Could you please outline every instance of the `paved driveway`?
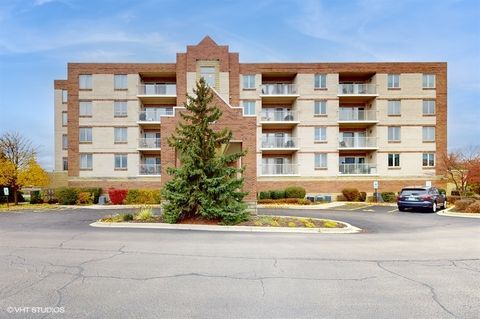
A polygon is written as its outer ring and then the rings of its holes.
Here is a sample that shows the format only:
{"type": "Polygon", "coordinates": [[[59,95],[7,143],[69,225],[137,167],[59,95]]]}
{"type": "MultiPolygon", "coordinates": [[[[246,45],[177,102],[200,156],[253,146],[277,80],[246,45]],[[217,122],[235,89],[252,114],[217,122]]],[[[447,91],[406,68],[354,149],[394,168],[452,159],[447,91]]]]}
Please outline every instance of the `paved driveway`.
{"type": "Polygon", "coordinates": [[[262,210],[261,213],[315,216],[343,220],[365,229],[361,234],[295,234],[229,233],[182,231],[91,228],[88,224],[105,213],[97,211],[81,209],[44,213],[0,213],[0,318],[277,318],[478,318],[480,313],[480,220],[448,217],[431,214],[390,212],[393,208],[380,207],[369,211],[280,211],[262,210]],[[37,313],[55,311],[60,313],[37,313]]]}

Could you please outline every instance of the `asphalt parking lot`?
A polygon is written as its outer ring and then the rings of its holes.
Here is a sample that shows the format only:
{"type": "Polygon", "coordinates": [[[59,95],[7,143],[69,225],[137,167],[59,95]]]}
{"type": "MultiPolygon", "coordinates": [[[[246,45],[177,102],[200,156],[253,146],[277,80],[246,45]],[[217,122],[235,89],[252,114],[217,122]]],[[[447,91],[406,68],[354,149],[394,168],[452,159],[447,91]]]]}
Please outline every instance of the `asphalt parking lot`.
{"type": "Polygon", "coordinates": [[[480,309],[480,220],[439,216],[431,213],[399,212],[392,207],[375,207],[350,211],[332,210],[327,211],[262,209],[259,213],[322,217],[345,221],[365,230],[358,234],[290,234],[209,232],[144,229],[107,229],[90,227],[89,223],[110,212],[82,209],[36,213],[0,213],[0,318],[306,318],[479,318],[480,309]]]}

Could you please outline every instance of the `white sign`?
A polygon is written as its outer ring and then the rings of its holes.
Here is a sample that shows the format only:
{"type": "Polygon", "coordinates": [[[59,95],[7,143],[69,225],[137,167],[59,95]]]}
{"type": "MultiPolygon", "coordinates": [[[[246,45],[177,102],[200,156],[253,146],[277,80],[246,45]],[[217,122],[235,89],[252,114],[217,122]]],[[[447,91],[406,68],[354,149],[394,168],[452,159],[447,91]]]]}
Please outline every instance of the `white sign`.
{"type": "Polygon", "coordinates": [[[379,184],[378,181],[374,181],[373,183],[373,187],[374,189],[378,189],[379,188],[379,184]]]}
{"type": "Polygon", "coordinates": [[[4,195],[7,196],[9,195],[9,191],[8,187],[4,187],[3,190],[4,195]]]}
{"type": "Polygon", "coordinates": [[[432,186],[432,182],[430,181],[426,181],[426,187],[431,187],[432,186]]]}

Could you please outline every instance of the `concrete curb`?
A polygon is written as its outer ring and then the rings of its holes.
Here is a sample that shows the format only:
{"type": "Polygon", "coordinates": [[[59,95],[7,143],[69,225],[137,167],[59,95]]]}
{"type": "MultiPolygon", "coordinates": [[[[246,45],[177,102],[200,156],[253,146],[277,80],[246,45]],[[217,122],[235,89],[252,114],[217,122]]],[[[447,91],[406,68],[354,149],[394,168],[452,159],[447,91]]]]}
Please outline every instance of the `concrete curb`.
{"type": "Polygon", "coordinates": [[[130,209],[141,208],[146,206],[152,208],[161,208],[161,204],[154,204],[134,205],[98,205],[96,204],[94,205],[76,206],[79,208],[85,209],[100,210],[113,210],[130,209]]]}
{"type": "Polygon", "coordinates": [[[437,215],[451,217],[471,218],[480,218],[480,214],[468,213],[462,213],[454,212],[450,211],[455,207],[452,207],[445,210],[440,211],[436,212],[437,215]]]}
{"type": "MultiPolygon", "coordinates": [[[[287,209],[310,210],[317,210],[334,209],[337,207],[345,206],[352,202],[332,202],[330,203],[321,204],[313,205],[294,205],[282,204],[278,205],[272,204],[274,205],[266,204],[258,204],[256,208],[272,208],[287,209]]],[[[378,206],[395,207],[398,205],[395,203],[365,203],[365,207],[359,207],[347,209],[344,210],[355,210],[367,208],[373,206],[378,206]]]]}
{"type": "MultiPolygon", "coordinates": [[[[344,228],[300,228],[278,227],[268,227],[246,226],[234,226],[212,225],[184,224],[151,223],[127,223],[123,222],[119,223],[110,223],[97,221],[89,225],[93,227],[112,228],[125,228],[148,229],[186,230],[201,231],[233,232],[253,232],[276,233],[314,233],[343,234],[348,234],[359,233],[361,229],[344,222],[334,221],[348,226],[344,228]]],[[[290,216],[281,216],[285,218],[290,216]]]]}

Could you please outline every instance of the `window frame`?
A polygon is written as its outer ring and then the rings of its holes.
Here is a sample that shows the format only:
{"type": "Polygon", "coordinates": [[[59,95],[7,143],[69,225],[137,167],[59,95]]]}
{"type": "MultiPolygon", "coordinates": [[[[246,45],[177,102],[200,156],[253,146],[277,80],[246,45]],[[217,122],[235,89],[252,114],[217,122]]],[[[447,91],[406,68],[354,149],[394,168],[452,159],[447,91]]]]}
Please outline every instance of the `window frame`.
{"type": "Polygon", "coordinates": [[[79,127],[79,143],[92,143],[93,141],[93,128],[91,127],[79,127]],[[81,138],[83,138],[87,138],[84,140],[81,138]],[[89,140],[88,138],[89,136],[90,138],[89,140]],[[90,132],[90,134],[87,133],[90,132]]]}
{"type": "Polygon", "coordinates": [[[400,153],[388,153],[387,158],[387,164],[388,168],[399,168],[400,166],[400,153]]]}
{"type": "Polygon", "coordinates": [[[318,126],[314,127],[314,142],[320,143],[324,143],[327,142],[327,127],[325,126],[318,126]],[[317,130],[319,130],[320,134],[318,137],[320,137],[320,139],[317,139],[317,130]],[[324,132],[323,134],[321,133],[324,132]],[[321,138],[324,137],[323,139],[321,138]]]}
{"type": "Polygon", "coordinates": [[[392,100],[388,100],[387,111],[387,115],[390,116],[401,116],[401,100],[399,99],[394,99],[392,100]],[[391,113],[391,105],[393,105],[393,103],[398,104],[398,112],[396,113],[391,113]]]}
{"type": "Polygon", "coordinates": [[[93,154],[91,153],[80,153],[79,158],[80,158],[79,162],[79,166],[80,170],[93,170],[93,154]],[[84,162],[84,158],[85,158],[87,166],[83,166],[84,162]]]}
{"type": "Polygon", "coordinates": [[[68,112],[66,111],[62,111],[62,126],[64,127],[68,126],[68,112]]]}
{"type": "Polygon", "coordinates": [[[436,158],[435,157],[435,153],[433,152],[424,152],[426,153],[422,153],[422,167],[428,168],[432,168],[435,167],[436,158]],[[426,164],[425,166],[425,162],[426,160],[426,164]]]}
{"type": "Polygon", "coordinates": [[[328,153],[314,153],[314,169],[328,169],[328,153]],[[316,165],[319,164],[321,165],[316,165]],[[323,164],[325,165],[322,165],[323,164]]]}
{"type": "Polygon", "coordinates": [[[387,88],[390,89],[400,89],[400,74],[398,73],[390,73],[388,74],[387,75],[387,88]],[[392,78],[392,82],[391,80],[392,78]]]}
{"type": "Polygon", "coordinates": [[[114,170],[128,170],[128,154],[124,153],[117,153],[119,154],[114,154],[114,170]],[[121,165],[117,166],[117,158],[121,158],[120,159],[118,163],[121,165]]]}
{"type": "Polygon", "coordinates": [[[314,103],[314,111],[313,109],[314,116],[326,116],[327,114],[327,100],[315,100],[314,103]],[[320,104],[320,109],[318,110],[322,111],[323,109],[323,112],[321,112],[317,113],[317,106],[319,106],[320,104]]]}
{"type": "MultiPolygon", "coordinates": [[[[401,126],[388,126],[387,131],[387,138],[388,142],[401,142],[401,126]],[[390,129],[394,130],[398,130],[398,138],[399,139],[391,138],[390,129]]],[[[393,137],[397,134],[391,134],[393,135],[392,137],[393,137]]]]}
{"type": "Polygon", "coordinates": [[[422,102],[422,115],[427,116],[436,115],[436,100],[434,99],[424,99],[422,102]],[[431,110],[429,109],[432,108],[433,108],[433,112],[429,112],[425,112],[425,111],[427,107],[427,111],[431,110]],[[430,104],[432,105],[429,105],[430,104]]]}
{"type": "Polygon", "coordinates": [[[126,101],[120,100],[116,100],[118,101],[114,101],[114,117],[128,117],[128,102],[126,101]],[[117,112],[117,107],[119,104],[120,103],[125,106],[125,112],[117,112]]]}
{"type": "Polygon", "coordinates": [[[256,78],[255,74],[246,74],[242,75],[242,85],[243,90],[252,90],[256,89],[256,78]]]}
{"type": "Polygon", "coordinates": [[[64,89],[62,89],[61,92],[62,98],[61,96],[62,102],[63,104],[68,103],[68,91],[64,89]]]}
{"type": "Polygon", "coordinates": [[[85,117],[83,118],[92,117],[93,115],[93,102],[91,101],[79,101],[79,117],[85,117]],[[87,110],[90,111],[86,113],[82,113],[82,105],[83,107],[90,106],[85,109],[83,109],[83,111],[87,110]]]}
{"type": "Polygon", "coordinates": [[[124,144],[128,143],[128,127],[114,127],[114,143],[117,144],[124,144]],[[125,133],[124,137],[123,134],[118,135],[117,132],[125,132],[125,133]],[[121,138],[123,139],[119,139],[119,137],[121,138]]]}
{"type": "Polygon", "coordinates": [[[314,74],[314,89],[318,90],[322,90],[327,89],[327,74],[325,73],[318,73],[314,74]]]}
{"type": "Polygon", "coordinates": [[[68,134],[62,134],[62,150],[68,150],[68,134]]]}
{"type": "Polygon", "coordinates": [[[217,78],[217,67],[212,65],[200,65],[199,68],[200,78],[204,78],[205,81],[207,85],[213,88],[216,88],[217,78]],[[213,85],[210,84],[210,79],[208,79],[203,75],[206,75],[204,74],[213,76],[213,85]],[[211,73],[206,73],[202,72],[202,69],[211,69],[214,71],[211,73]]]}
{"type": "Polygon", "coordinates": [[[114,90],[128,90],[128,78],[127,74],[114,74],[114,90]],[[118,81],[117,80],[117,79],[122,79],[118,81]],[[120,86],[117,85],[120,84],[120,86]]]}
{"type": "Polygon", "coordinates": [[[79,90],[92,90],[93,84],[93,78],[92,74],[80,74],[79,77],[79,90]]]}
{"type": "Polygon", "coordinates": [[[436,130],[435,126],[422,126],[422,142],[435,142],[436,138],[436,130]],[[433,132],[433,135],[431,139],[429,139],[430,132],[433,132]]]}
{"type": "Polygon", "coordinates": [[[255,116],[256,114],[256,101],[252,100],[244,100],[243,102],[242,100],[243,115],[246,116],[255,116]],[[253,105],[253,113],[250,113],[251,109],[252,103],[253,105]],[[249,112],[246,112],[247,108],[249,112]],[[248,103],[250,106],[247,107],[248,103]]]}
{"type": "Polygon", "coordinates": [[[434,73],[426,73],[422,74],[422,88],[425,89],[435,89],[436,87],[436,74],[434,73]],[[432,81],[433,83],[429,83],[432,81]],[[433,81],[432,80],[433,78],[433,81]]]}
{"type": "Polygon", "coordinates": [[[64,171],[68,171],[68,157],[62,157],[62,170],[64,171]]]}

